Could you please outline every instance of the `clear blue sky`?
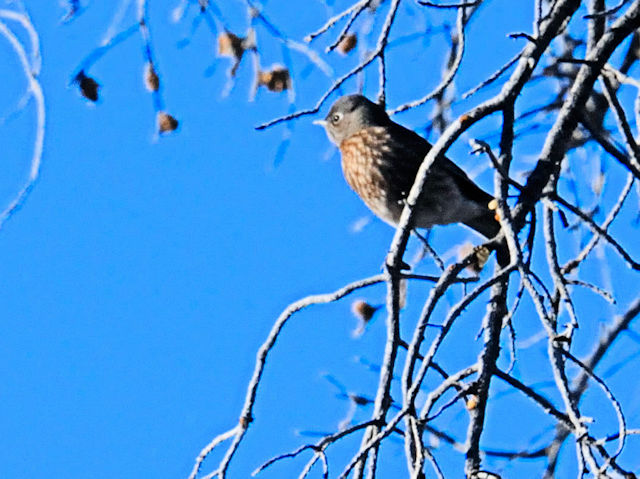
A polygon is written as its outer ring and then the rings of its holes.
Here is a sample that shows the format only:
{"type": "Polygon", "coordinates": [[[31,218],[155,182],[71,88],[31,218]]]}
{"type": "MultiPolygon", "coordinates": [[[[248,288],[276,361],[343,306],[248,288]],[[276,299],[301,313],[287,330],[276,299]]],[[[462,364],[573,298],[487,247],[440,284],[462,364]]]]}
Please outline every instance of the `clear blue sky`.
{"type": "MultiPolygon", "coordinates": [[[[100,102],[90,106],[68,83],[79,62],[103,39],[117,2],[90,2],[85,12],[70,24],[59,24],[65,9],[34,1],[26,3],[41,39],[43,60],[41,79],[47,102],[46,141],[40,180],[20,211],[0,230],[0,477],[9,478],[45,476],[55,478],[182,478],[188,475],[198,452],[212,437],[236,424],[257,350],[278,314],[292,301],[309,294],[334,290],[350,281],[378,273],[394,230],[374,218],[357,234],[352,225],[370,214],[342,179],[337,154],[309,116],[294,123],[291,143],[284,157],[274,162],[285,127],[257,133],[253,126],[289,111],[287,95],[261,91],[254,102],[247,101],[251,84],[251,63],[244,59],[233,92],[222,98],[228,61],[215,58],[216,40],[202,23],[186,47],[178,48],[179,41],[189,35],[193,13],[180,24],[170,22],[170,12],[178,1],[149,2],[150,26],[168,110],[182,122],[177,133],[157,140],[152,101],[142,84],[143,59],[140,38],[134,36],[108,53],[89,71],[102,85],[100,102]]],[[[311,309],[293,318],[276,346],[259,393],[255,422],[230,474],[242,479],[265,459],[309,441],[295,431],[333,432],[349,407],[322,375],[328,371],[351,390],[373,393],[378,376],[353,359],[359,356],[377,364],[384,344],[384,321],[381,315],[360,340],[350,337],[356,323],[347,301],[311,309]]],[[[467,90],[510,58],[522,44],[504,37],[511,31],[530,31],[531,15],[505,0],[486,19],[495,24],[477,31],[459,89],[467,90]]],[[[390,58],[389,106],[418,97],[438,83],[443,58],[434,54],[442,39],[426,43],[414,42],[415,50],[390,58]]],[[[27,175],[33,131],[32,105],[0,126],[3,176],[0,180],[0,201],[7,203],[27,175]]],[[[328,14],[321,2],[309,1],[298,7],[272,0],[264,12],[296,40],[323,23],[328,14]]],[[[298,108],[314,104],[331,80],[294,53],[294,81],[298,108]]],[[[11,48],[0,40],[0,116],[11,110],[24,86],[11,48]]],[[[584,313],[594,336],[611,311],[622,311],[638,291],[637,283],[621,286],[614,260],[612,282],[623,301],[613,309],[594,299],[584,313]]],[[[487,428],[487,446],[494,437],[504,437],[503,426],[525,424],[542,433],[543,417],[522,417],[496,403],[488,418],[503,417],[500,425],[487,428]]],[[[460,226],[436,229],[434,246],[444,255],[471,234],[460,226]]],[[[263,64],[282,63],[281,47],[262,30],[258,32],[263,64]]],[[[477,348],[451,348],[447,366],[451,371],[475,359],[477,348]]],[[[428,20],[408,1],[398,25],[416,29],[428,20]]],[[[241,34],[247,21],[238,1],[226,13],[231,29],[241,34]]],[[[261,477],[292,477],[305,462],[283,462],[261,477]]],[[[451,339],[477,333],[484,310],[475,308],[467,315],[468,329],[455,332],[451,339]]],[[[466,142],[454,146],[466,171],[475,171],[484,160],[469,156],[466,142]]],[[[638,396],[640,385],[624,383],[623,373],[610,379],[624,397],[638,396]]],[[[430,107],[397,117],[398,121],[417,127],[424,124],[430,107]]],[[[534,334],[541,328],[533,315],[518,326],[522,339],[534,334]]],[[[377,304],[385,301],[382,285],[355,294],[377,304]]],[[[328,61],[338,75],[357,60],[334,55],[328,61]]],[[[428,292],[429,284],[416,284],[409,292],[417,307],[428,292]]],[[[442,462],[460,467],[460,458],[443,445],[442,462]]],[[[383,451],[387,458],[403,454],[403,442],[395,441],[383,451]]],[[[544,357],[544,344],[523,352],[523,358],[544,357]]],[[[512,447],[527,447],[532,434],[520,438],[514,430],[512,447]]],[[[365,83],[368,95],[377,93],[374,68],[365,83]]],[[[627,420],[636,427],[640,410],[636,401],[627,420]]],[[[625,354],[637,354],[639,345],[626,339],[625,354]]],[[[488,170],[477,178],[486,189],[492,186],[488,170]]],[[[524,156],[518,171],[530,169],[533,157],[524,156]]],[[[450,417],[452,427],[466,422],[460,413],[450,417]]],[[[520,397],[504,404],[513,409],[527,400],[520,397]]],[[[624,214],[619,224],[630,226],[632,213],[624,214]]],[[[576,348],[582,354],[591,348],[587,340],[576,348]]],[[[535,383],[536,370],[521,372],[535,383]]],[[[337,473],[345,457],[340,456],[332,470],[337,473]]],[[[130,11],[122,25],[135,23],[130,11]]],[[[343,92],[358,89],[354,80],[343,92]]],[[[436,272],[429,261],[422,270],[436,272]]],[[[574,251],[579,240],[567,240],[574,251]]],[[[399,465],[388,460],[389,471],[399,465]]]]}

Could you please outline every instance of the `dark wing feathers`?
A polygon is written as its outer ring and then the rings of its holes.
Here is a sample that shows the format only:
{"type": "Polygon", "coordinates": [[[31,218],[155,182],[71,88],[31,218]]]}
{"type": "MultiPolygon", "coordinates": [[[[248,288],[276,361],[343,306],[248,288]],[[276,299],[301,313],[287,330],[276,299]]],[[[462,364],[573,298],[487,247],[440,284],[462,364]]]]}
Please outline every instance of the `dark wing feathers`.
{"type": "MultiPolygon", "coordinates": [[[[438,167],[445,170],[448,175],[452,178],[460,190],[466,198],[472,201],[486,205],[494,198],[479,187],[467,176],[465,172],[449,159],[441,155],[435,163],[438,167]]],[[[397,124],[393,125],[398,130],[394,133],[405,147],[407,155],[403,160],[410,162],[415,170],[414,177],[417,172],[424,158],[428,153],[432,146],[426,140],[416,133],[397,124]]]]}
{"type": "MultiPolygon", "coordinates": [[[[430,191],[434,196],[441,195],[446,196],[446,192],[438,192],[438,185],[446,185],[447,181],[438,181],[440,177],[447,176],[452,179],[461,193],[467,199],[481,205],[486,208],[486,213],[464,223],[488,238],[496,237],[500,229],[499,223],[495,220],[493,211],[489,209],[489,203],[493,200],[493,196],[483,190],[472,181],[460,167],[444,156],[440,156],[436,160],[430,173],[433,180],[430,185],[430,191]]],[[[403,153],[395,168],[411,169],[412,174],[407,176],[414,179],[421,164],[431,148],[431,144],[418,134],[393,122],[391,127],[395,130],[391,136],[398,139],[398,143],[402,146],[403,153]]],[[[408,194],[412,184],[404,186],[408,189],[405,194],[408,194]]]]}
{"type": "Polygon", "coordinates": [[[493,196],[486,192],[475,184],[466,174],[466,173],[450,160],[444,157],[444,160],[441,164],[449,173],[456,183],[460,190],[466,198],[475,202],[480,203],[488,207],[489,202],[493,200],[493,196]]]}

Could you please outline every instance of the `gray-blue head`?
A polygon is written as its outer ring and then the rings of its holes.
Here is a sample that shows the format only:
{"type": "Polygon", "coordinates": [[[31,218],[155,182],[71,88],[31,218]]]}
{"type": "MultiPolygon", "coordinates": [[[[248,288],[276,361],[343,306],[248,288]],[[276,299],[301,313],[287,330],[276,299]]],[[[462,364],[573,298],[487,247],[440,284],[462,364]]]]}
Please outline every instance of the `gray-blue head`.
{"type": "Polygon", "coordinates": [[[383,126],[388,124],[390,120],[383,107],[371,101],[362,95],[356,94],[342,96],[333,104],[324,120],[315,121],[314,123],[324,126],[328,136],[333,143],[339,146],[341,142],[364,128],[375,126],[383,126]]]}

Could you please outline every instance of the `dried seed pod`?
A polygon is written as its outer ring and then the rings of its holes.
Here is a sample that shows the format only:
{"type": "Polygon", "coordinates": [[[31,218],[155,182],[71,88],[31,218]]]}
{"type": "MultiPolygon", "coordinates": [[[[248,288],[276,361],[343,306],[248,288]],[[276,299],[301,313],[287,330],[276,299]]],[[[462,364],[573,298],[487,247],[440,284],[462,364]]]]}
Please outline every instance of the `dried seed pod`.
{"type": "Polygon", "coordinates": [[[144,81],[146,89],[151,92],[159,91],[160,82],[159,77],[154,67],[153,63],[148,62],[145,68],[144,81]]]}
{"type": "Polygon", "coordinates": [[[98,82],[94,79],[88,76],[82,71],[76,75],[75,81],[79,86],[81,94],[86,98],[93,102],[97,101],[99,97],[99,90],[100,86],[98,82]]]}
{"type": "Polygon", "coordinates": [[[379,306],[373,306],[363,300],[357,300],[352,303],[352,311],[355,316],[359,319],[366,323],[371,320],[376,311],[379,309],[379,306]]]}
{"type": "Polygon", "coordinates": [[[218,37],[218,55],[231,58],[234,61],[229,73],[233,77],[235,75],[245,51],[249,49],[255,48],[255,34],[253,30],[249,30],[247,37],[240,37],[228,31],[221,33],[218,37]]]}
{"type": "Polygon", "coordinates": [[[165,112],[158,112],[157,117],[158,132],[163,133],[167,133],[176,130],[179,124],[178,120],[177,120],[171,115],[165,112]]]}
{"type": "Polygon", "coordinates": [[[347,35],[341,40],[337,46],[338,52],[344,55],[348,54],[351,51],[356,47],[357,43],[357,35],[354,33],[352,33],[347,35]]]}
{"type": "Polygon", "coordinates": [[[259,71],[257,80],[258,86],[265,86],[269,91],[276,92],[281,92],[285,90],[289,90],[291,87],[291,80],[289,70],[284,67],[276,65],[271,68],[273,69],[266,71],[259,71]]]}
{"type": "Polygon", "coordinates": [[[358,338],[364,333],[368,324],[381,306],[379,305],[375,306],[370,304],[363,300],[357,300],[352,303],[351,310],[358,320],[358,324],[351,334],[353,338],[358,338]]]}
{"type": "Polygon", "coordinates": [[[244,39],[230,32],[226,31],[218,35],[218,54],[221,56],[233,58],[237,60],[240,60],[244,53],[245,49],[243,43],[244,39]]]}

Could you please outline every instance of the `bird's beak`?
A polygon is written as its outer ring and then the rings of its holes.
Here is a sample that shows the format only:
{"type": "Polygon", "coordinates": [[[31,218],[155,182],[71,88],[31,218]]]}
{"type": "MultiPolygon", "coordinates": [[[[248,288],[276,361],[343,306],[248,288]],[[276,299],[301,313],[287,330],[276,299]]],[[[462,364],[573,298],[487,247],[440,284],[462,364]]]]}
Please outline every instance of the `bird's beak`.
{"type": "Polygon", "coordinates": [[[327,122],[326,120],[316,120],[312,122],[313,124],[318,125],[324,127],[326,126],[327,122]]]}

